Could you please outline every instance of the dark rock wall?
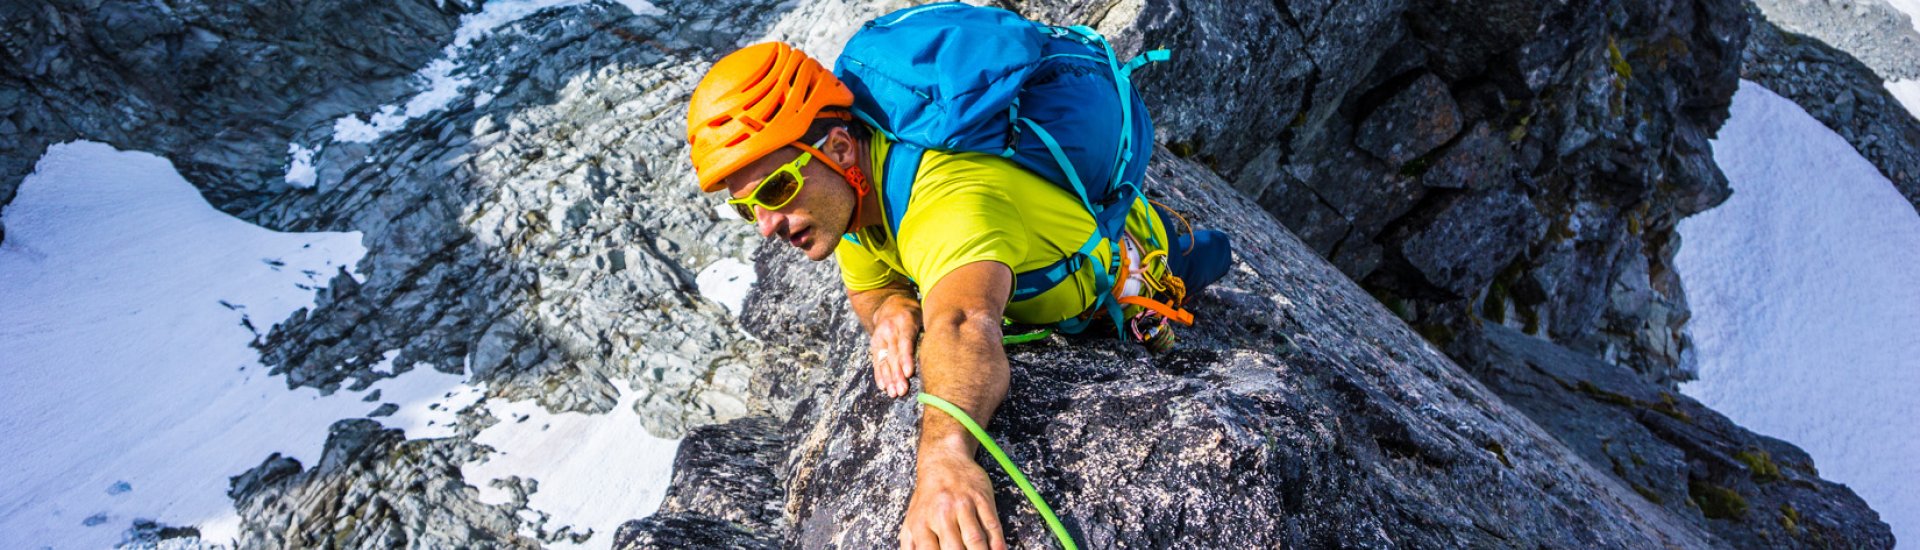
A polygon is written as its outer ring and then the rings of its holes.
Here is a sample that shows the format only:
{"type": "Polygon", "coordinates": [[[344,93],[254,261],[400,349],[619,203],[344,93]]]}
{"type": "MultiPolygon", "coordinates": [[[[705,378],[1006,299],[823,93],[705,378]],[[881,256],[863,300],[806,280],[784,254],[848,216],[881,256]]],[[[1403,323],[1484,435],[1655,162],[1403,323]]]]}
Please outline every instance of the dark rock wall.
{"type": "Polygon", "coordinates": [[[1710,531],[1733,548],[1825,547],[1888,548],[1895,544],[1889,527],[1849,489],[1821,478],[1808,455],[1789,443],[1747,431],[1690,398],[1642,381],[1627,371],[1503,326],[1491,324],[1465,338],[1468,358],[1461,363],[1504,402],[1520,410],[1591,463],[1606,470],[1649,501],[1710,531]]]}
{"type": "Polygon", "coordinates": [[[1142,71],[1140,84],[1155,112],[1159,139],[1177,155],[1194,158],[1226,177],[1319,252],[1440,343],[1476,318],[1495,320],[1561,342],[1665,383],[1686,378],[1685,299],[1670,266],[1675,221],[1724,200],[1726,183],[1712,163],[1707,139],[1725,116],[1746,32],[1743,3],[1732,0],[1596,0],[1542,3],[1499,0],[1221,4],[1172,0],[1105,4],[1028,0],[1013,3],[1022,10],[1053,21],[1090,23],[1113,36],[1125,56],[1149,46],[1174,48],[1176,63],[1142,71]]]}
{"type": "Polygon", "coordinates": [[[314,124],[385,103],[408,91],[406,78],[432,58],[449,41],[467,2],[350,0],[317,3],[277,0],[233,2],[162,2],[143,0],[53,0],[0,2],[0,208],[11,201],[19,183],[49,144],[79,139],[101,141],[120,148],[149,151],[169,158],[219,209],[240,213],[272,193],[286,191],[287,143],[314,124]]]}

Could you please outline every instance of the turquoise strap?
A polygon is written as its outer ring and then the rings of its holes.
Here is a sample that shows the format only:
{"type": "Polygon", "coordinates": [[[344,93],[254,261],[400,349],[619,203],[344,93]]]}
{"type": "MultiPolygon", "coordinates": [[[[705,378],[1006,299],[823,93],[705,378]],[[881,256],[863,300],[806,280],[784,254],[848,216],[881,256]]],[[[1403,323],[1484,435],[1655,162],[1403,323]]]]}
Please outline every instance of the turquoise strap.
{"type": "Polygon", "coordinates": [[[1170,58],[1170,51],[1166,49],[1156,49],[1144,53],[1132,59],[1122,68],[1121,73],[1130,77],[1131,73],[1137,69],[1149,63],[1168,61],[1170,58]]]}
{"type": "Polygon", "coordinates": [[[922,392],[915,397],[921,403],[939,409],[963,425],[982,445],[1016,484],[1041,515],[1065,550],[1077,550],[1075,543],[1051,508],[1033,487],[1024,475],[982,428],[962,410],[951,403],[931,394],[922,392]]]}
{"type": "Polygon", "coordinates": [[[1045,129],[1032,119],[1023,117],[1018,119],[1028,126],[1047,148],[1072,185],[1077,196],[1089,212],[1097,215],[1098,212],[1090,202],[1088,193],[1072,163],[1058,142],[1045,129]]]}
{"type": "Polygon", "coordinates": [[[1104,37],[1089,27],[1075,25],[1072,29],[1086,37],[1104,52],[1107,65],[1112,71],[1111,77],[1118,93],[1121,116],[1121,130],[1119,150],[1119,157],[1115,165],[1115,177],[1119,178],[1132,159],[1132,145],[1134,136],[1132,136],[1131,85],[1127,73],[1123,71],[1123,65],[1117,61],[1114,51],[1104,37]]]}
{"type": "MultiPolygon", "coordinates": [[[[899,141],[895,134],[886,130],[884,126],[878,123],[872,116],[856,107],[851,109],[852,114],[862,121],[869,125],[873,130],[878,132],[883,136],[890,141],[898,142],[899,141]]],[[[857,62],[857,59],[852,61],[857,62]]]]}

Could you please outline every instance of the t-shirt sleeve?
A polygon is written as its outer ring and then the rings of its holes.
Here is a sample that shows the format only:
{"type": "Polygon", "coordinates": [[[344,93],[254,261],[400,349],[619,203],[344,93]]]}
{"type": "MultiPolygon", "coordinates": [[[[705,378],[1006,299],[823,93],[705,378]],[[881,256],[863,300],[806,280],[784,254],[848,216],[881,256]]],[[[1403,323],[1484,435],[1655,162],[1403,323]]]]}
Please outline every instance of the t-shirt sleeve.
{"type": "Polygon", "coordinates": [[[968,181],[949,181],[931,185],[916,185],[914,204],[901,222],[900,249],[904,268],[914,275],[923,293],[936,288],[940,280],[959,267],[982,261],[994,261],[1015,269],[1027,253],[1029,235],[1022,225],[1020,210],[996,182],[968,181]]]}
{"type": "Polygon", "coordinates": [[[847,288],[854,291],[872,290],[886,286],[900,278],[891,268],[864,247],[850,242],[842,242],[836,248],[836,260],[839,264],[842,281],[847,288]]]}

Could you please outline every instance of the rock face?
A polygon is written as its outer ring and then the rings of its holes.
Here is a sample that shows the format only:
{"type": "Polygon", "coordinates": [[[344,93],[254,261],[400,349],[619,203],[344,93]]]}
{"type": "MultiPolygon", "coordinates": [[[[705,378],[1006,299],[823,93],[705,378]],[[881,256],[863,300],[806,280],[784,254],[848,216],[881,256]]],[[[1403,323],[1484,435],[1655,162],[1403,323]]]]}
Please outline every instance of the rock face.
{"type": "MultiPolygon", "coordinates": [[[[991,427],[1090,547],[1237,546],[1887,546],[1887,528],[1847,489],[1820,481],[1802,452],[1741,430],[1670,391],[1684,357],[1685,301],[1670,268],[1673,222],[1725,197],[1706,142],[1734,88],[1748,17],[1733,0],[1234,2],[1021,0],[1006,5],[1050,22],[1095,24],[1128,56],[1147,45],[1173,47],[1182,58],[1138,73],[1164,142],[1151,171],[1155,196],[1236,237],[1237,269],[1197,304],[1205,323],[1163,358],[1099,337],[1035,344],[1012,352],[1015,391],[991,427]]],[[[746,40],[783,39],[828,60],[858,23],[906,3],[659,0],[646,14],[605,2],[544,10],[460,50],[452,61],[468,83],[448,105],[365,144],[334,139],[332,120],[404,98],[407,76],[443,51],[467,2],[194,3],[76,0],[2,7],[6,63],[0,71],[0,205],[46,143],[79,138],[168,154],[219,207],[276,230],[360,230],[369,252],[353,274],[338,273],[311,308],[280,322],[256,347],[287,384],[333,391],[424,367],[466,373],[494,399],[537,399],[551,410],[608,411],[622,390],[641,392],[636,412],[656,435],[687,435],[663,513],[631,522],[618,535],[627,547],[866,547],[889,544],[910,490],[913,426],[919,407],[872,392],[859,334],[830,265],[804,262],[780,245],[766,245],[691,187],[681,125],[687,96],[705,67],[746,40]],[[721,259],[751,260],[762,281],[738,318],[698,293],[698,274],[721,259]],[[314,148],[315,186],[285,185],[287,143],[314,148]]],[[[318,465],[271,457],[233,482],[247,546],[528,546],[580,538],[523,513],[534,483],[506,483],[516,502],[481,504],[458,466],[487,452],[470,441],[491,419],[464,417],[456,437],[412,442],[367,420],[338,423],[318,465]]],[[[1046,531],[1005,477],[994,473],[1001,512],[1019,546],[1047,545],[1046,531]]],[[[191,536],[156,524],[140,540],[191,536]]]]}
{"type": "MultiPolygon", "coordinates": [[[[696,272],[719,258],[744,256],[750,233],[744,225],[721,218],[681,176],[688,172],[682,156],[659,153],[680,146],[676,130],[685,96],[702,65],[691,52],[707,51],[698,33],[666,34],[669,18],[634,14],[622,8],[592,4],[533,14],[514,28],[473,43],[463,59],[476,92],[367,146],[334,143],[315,158],[319,180],[313,192],[283,193],[260,205],[254,215],[269,226],[363,231],[369,248],[360,279],[337,276],[310,311],[299,312],[260,344],[267,363],[294,384],[324,389],[367,384],[387,375],[374,367],[392,350],[397,370],[426,366],[473,374],[499,397],[537,400],[554,410],[602,412],[614,406],[618,383],[647,394],[638,404],[654,433],[675,436],[687,426],[744,414],[745,376],[757,356],[753,342],[735,338],[725,309],[696,295],[696,272]]],[[[683,20],[700,20],[702,12],[693,7],[683,20]]]]}
{"type": "Polygon", "coordinates": [[[458,465],[478,452],[472,445],[456,440],[406,441],[400,430],[383,429],[378,422],[362,419],[341,421],[333,426],[320,462],[304,472],[299,462],[273,454],[257,468],[233,479],[230,494],[249,529],[237,543],[240,548],[341,547],[372,548],[482,546],[504,548],[538,548],[537,541],[516,534],[520,521],[507,509],[478,503],[459,478],[458,465]]]}
{"type": "Polygon", "coordinates": [[[1686,379],[1685,300],[1670,266],[1676,220],[1724,200],[1727,186],[1711,160],[1707,139],[1725,115],[1747,26],[1738,0],[1441,1],[1305,2],[1251,5],[1169,1],[1105,3],[1028,0],[1014,3],[1022,9],[1056,21],[1090,23],[1113,37],[1125,57],[1146,45],[1172,47],[1178,63],[1144,71],[1139,80],[1156,117],[1160,141],[1214,169],[1426,334],[1442,337],[1484,319],[1502,322],[1630,368],[1662,384],[1686,379]]]}
{"type": "Polygon", "coordinates": [[[1733,548],[1788,547],[1890,547],[1895,543],[1885,525],[1846,488],[1820,478],[1808,455],[1789,443],[1747,431],[1690,398],[1672,393],[1634,378],[1631,373],[1500,325],[1489,324],[1467,337],[1472,374],[1496,394],[1556,436],[1593,465],[1606,469],[1648,500],[1709,531],[1733,548]]]}
{"type": "MultiPolygon", "coordinates": [[[[1498,325],[1458,340],[1491,343],[1482,363],[1506,369],[1481,376],[1505,382],[1525,406],[1511,408],[1244,198],[1194,162],[1162,154],[1150,169],[1149,191],[1200,226],[1224,228],[1247,242],[1232,273],[1194,305],[1201,319],[1170,356],[1150,357],[1140,347],[1095,336],[1011,348],[1012,392],[990,428],[1088,548],[1393,546],[1434,547],[1888,546],[1889,529],[1848,489],[1818,479],[1795,448],[1748,433],[1685,398],[1676,398],[1632,373],[1498,325]],[[1759,473],[1732,456],[1751,450],[1781,466],[1759,473]],[[1598,460],[1645,456],[1653,465],[1625,467],[1598,460]],[[1530,409],[1554,404],[1572,412],[1530,409]]],[[[768,399],[769,413],[692,433],[677,460],[674,486],[659,514],[621,529],[622,547],[875,547],[891,545],[912,488],[915,425],[922,410],[912,400],[889,400],[873,389],[855,319],[845,313],[832,274],[775,244],[761,250],[760,265],[768,271],[752,302],[778,305],[749,310],[743,323],[777,352],[794,353],[794,366],[756,372],[755,389],[802,397],[768,399]]],[[[1012,548],[1050,547],[1048,531],[1006,476],[990,472],[1012,548]]]]}
{"type": "Polygon", "coordinates": [[[325,3],[322,9],[306,9],[306,2],[153,2],[138,0],[56,0],[41,2],[8,2],[0,6],[0,127],[0,208],[10,202],[20,181],[49,144],[81,139],[106,142],[120,149],[149,151],[168,157],[219,209],[241,212],[266,194],[284,189],[289,141],[300,131],[348,113],[370,109],[407,91],[406,77],[433,57],[449,39],[469,1],[349,0],[325,3]]]}

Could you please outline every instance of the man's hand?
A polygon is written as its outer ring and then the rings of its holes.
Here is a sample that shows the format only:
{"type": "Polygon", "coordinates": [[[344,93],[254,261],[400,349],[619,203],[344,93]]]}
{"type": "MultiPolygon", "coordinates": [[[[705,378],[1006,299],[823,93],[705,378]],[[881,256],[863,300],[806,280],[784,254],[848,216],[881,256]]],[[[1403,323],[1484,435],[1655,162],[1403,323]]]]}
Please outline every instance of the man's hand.
{"type": "Polygon", "coordinates": [[[915,301],[903,298],[887,300],[878,307],[874,314],[870,345],[876,385],[891,398],[898,398],[906,394],[910,388],[909,381],[914,374],[915,362],[915,346],[922,329],[919,304],[915,301]]]}
{"type": "Polygon", "coordinates": [[[983,469],[968,455],[961,455],[956,452],[928,452],[924,448],[919,458],[915,491],[911,498],[899,536],[901,550],[947,550],[964,548],[970,550],[1005,550],[1005,544],[991,491],[991,485],[983,469]]]}
{"type": "Polygon", "coordinates": [[[908,380],[914,375],[916,342],[922,330],[921,303],[914,295],[911,287],[904,283],[896,283],[882,288],[860,291],[849,290],[848,295],[853,310],[870,336],[870,354],[876,385],[880,390],[894,398],[904,396],[910,387],[908,380]]]}

